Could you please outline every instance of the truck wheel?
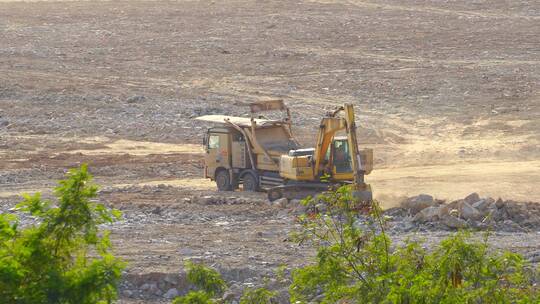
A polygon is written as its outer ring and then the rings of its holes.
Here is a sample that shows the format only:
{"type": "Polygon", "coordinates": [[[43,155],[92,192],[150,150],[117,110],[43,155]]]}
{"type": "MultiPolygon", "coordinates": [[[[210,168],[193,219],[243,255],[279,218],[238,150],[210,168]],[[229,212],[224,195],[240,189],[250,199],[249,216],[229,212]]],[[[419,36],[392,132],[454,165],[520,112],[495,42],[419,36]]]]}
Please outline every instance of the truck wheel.
{"type": "Polygon", "coordinates": [[[256,176],[254,174],[250,173],[247,173],[242,176],[243,181],[243,191],[255,192],[259,190],[258,180],[256,176]]]}
{"type": "Polygon", "coordinates": [[[226,170],[219,170],[216,174],[215,179],[217,187],[219,191],[231,191],[232,189],[229,172],[226,170]]]}

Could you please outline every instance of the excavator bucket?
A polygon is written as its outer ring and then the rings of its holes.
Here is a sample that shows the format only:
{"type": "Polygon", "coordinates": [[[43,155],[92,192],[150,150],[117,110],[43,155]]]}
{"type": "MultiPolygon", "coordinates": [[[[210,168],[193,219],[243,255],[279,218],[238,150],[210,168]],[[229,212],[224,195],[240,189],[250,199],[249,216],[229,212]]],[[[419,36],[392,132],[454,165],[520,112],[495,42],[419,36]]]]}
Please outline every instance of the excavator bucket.
{"type": "Polygon", "coordinates": [[[371,202],[373,199],[371,189],[367,189],[369,190],[354,190],[352,191],[352,195],[355,200],[359,202],[371,202]]]}

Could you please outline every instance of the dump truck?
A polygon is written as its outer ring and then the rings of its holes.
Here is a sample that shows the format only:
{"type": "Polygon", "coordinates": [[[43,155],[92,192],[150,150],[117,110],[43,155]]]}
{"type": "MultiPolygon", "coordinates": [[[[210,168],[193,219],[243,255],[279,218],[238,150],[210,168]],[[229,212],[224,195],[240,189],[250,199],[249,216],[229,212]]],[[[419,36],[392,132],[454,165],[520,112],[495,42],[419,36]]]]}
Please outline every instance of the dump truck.
{"type": "Polygon", "coordinates": [[[362,201],[371,201],[371,188],[363,179],[373,170],[373,153],[371,149],[358,149],[354,109],[351,104],[346,104],[328,113],[321,119],[314,147],[303,147],[293,135],[290,110],[282,100],[258,101],[250,104],[250,117],[239,117],[219,115],[205,115],[195,119],[219,125],[207,129],[203,143],[205,152],[204,163],[204,176],[216,182],[219,191],[232,191],[240,188],[244,191],[265,191],[270,201],[285,197],[290,199],[303,197],[316,194],[334,187],[347,184],[351,185],[357,198],[362,201]],[[266,119],[262,114],[270,111],[279,113],[277,119],[266,119]]]}

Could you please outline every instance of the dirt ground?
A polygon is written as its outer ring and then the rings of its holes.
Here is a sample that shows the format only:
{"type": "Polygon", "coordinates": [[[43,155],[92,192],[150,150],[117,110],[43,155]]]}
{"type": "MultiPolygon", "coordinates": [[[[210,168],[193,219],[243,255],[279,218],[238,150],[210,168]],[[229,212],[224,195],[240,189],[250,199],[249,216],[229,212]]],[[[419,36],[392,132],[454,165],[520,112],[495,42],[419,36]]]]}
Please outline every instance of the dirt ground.
{"type": "MultiPolygon", "coordinates": [[[[283,98],[292,109],[295,132],[306,146],[312,145],[319,119],[326,111],[345,102],[355,103],[360,130],[358,136],[363,146],[375,148],[376,168],[368,178],[377,196],[387,208],[403,197],[426,192],[442,199],[461,198],[470,193],[540,203],[540,4],[536,1],[469,0],[446,1],[424,0],[318,1],[0,1],[0,201],[4,212],[17,201],[17,193],[40,191],[47,192],[67,169],[86,161],[99,184],[105,186],[101,199],[126,211],[126,220],[113,228],[119,254],[130,262],[129,273],[178,271],[184,258],[199,258],[224,269],[244,269],[242,273],[276,268],[280,263],[304,264],[311,251],[284,241],[295,225],[291,215],[262,202],[265,197],[231,193],[225,195],[247,199],[236,205],[200,205],[184,201],[195,194],[216,195],[213,184],[201,178],[203,152],[200,144],[206,125],[192,118],[206,114],[247,115],[246,102],[270,98],[283,98]]],[[[540,250],[540,231],[522,234],[499,235],[496,247],[528,251],[540,250]]],[[[441,232],[427,232],[429,240],[442,237],[441,232]]]]}

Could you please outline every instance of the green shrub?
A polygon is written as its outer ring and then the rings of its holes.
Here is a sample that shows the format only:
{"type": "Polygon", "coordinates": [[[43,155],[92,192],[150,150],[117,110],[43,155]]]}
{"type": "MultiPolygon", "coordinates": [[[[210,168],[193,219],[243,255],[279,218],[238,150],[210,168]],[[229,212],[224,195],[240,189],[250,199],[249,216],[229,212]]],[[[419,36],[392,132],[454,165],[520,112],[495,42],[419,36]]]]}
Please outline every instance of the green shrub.
{"type": "MultiPolygon", "coordinates": [[[[520,255],[508,252],[502,253],[488,250],[487,236],[483,242],[474,240],[466,233],[459,233],[443,241],[434,250],[426,251],[419,243],[408,241],[402,246],[392,249],[391,241],[386,235],[380,209],[375,201],[370,215],[359,222],[357,208],[353,205],[350,191],[344,187],[336,191],[325,193],[318,198],[317,204],[325,203],[327,212],[299,217],[303,229],[295,236],[299,242],[308,242],[317,248],[317,256],[314,264],[292,271],[292,283],[289,289],[292,303],[307,303],[311,301],[322,303],[538,303],[540,299],[539,289],[531,283],[530,274],[533,272],[520,255]]],[[[307,199],[304,203],[315,204],[315,200],[307,199]]]]}
{"type": "Polygon", "coordinates": [[[226,287],[226,283],[225,282],[217,271],[202,264],[197,264],[187,261],[186,263],[187,277],[188,281],[200,289],[212,296],[218,296],[222,295],[226,287]]]}
{"type": "Polygon", "coordinates": [[[216,302],[210,298],[212,297],[206,292],[204,291],[190,291],[189,293],[184,296],[180,297],[177,297],[173,302],[173,304],[212,304],[216,302]]]}
{"type": "Polygon", "coordinates": [[[256,288],[258,289],[247,288],[240,299],[240,304],[270,304],[275,303],[274,298],[276,296],[276,292],[272,292],[265,288],[256,288]]]}
{"type": "Polygon", "coordinates": [[[186,296],[178,297],[173,301],[173,304],[209,304],[217,302],[214,298],[221,296],[227,286],[225,282],[217,271],[202,264],[196,264],[190,261],[187,261],[185,266],[188,281],[196,287],[199,291],[191,291],[186,296]]]}
{"type": "Polygon", "coordinates": [[[110,253],[111,245],[108,232],[100,232],[98,226],[105,223],[111,223],[120,216],[118,211],[108,209],[103,205],[90,201],[97,196],[97,187],[91,183],[91,176],[84,165],[76,170],[70,170],[65,180],[60,181],[54,192],[58,200],[55,207],[52,202],[42,199],[39,193],[32,196],[24,195],[25,200],[17,206],[20,211],[27,212],[36,218],[36,224],[28,227],[20,228],[18,217],[10,214],[0,214],[0,298],[3,303],[26,303],[30,304],[51,303],[71,303],[75,304],[88,303],[110,303],[117,298],[117,288],[124,264],[110,253]]]}

